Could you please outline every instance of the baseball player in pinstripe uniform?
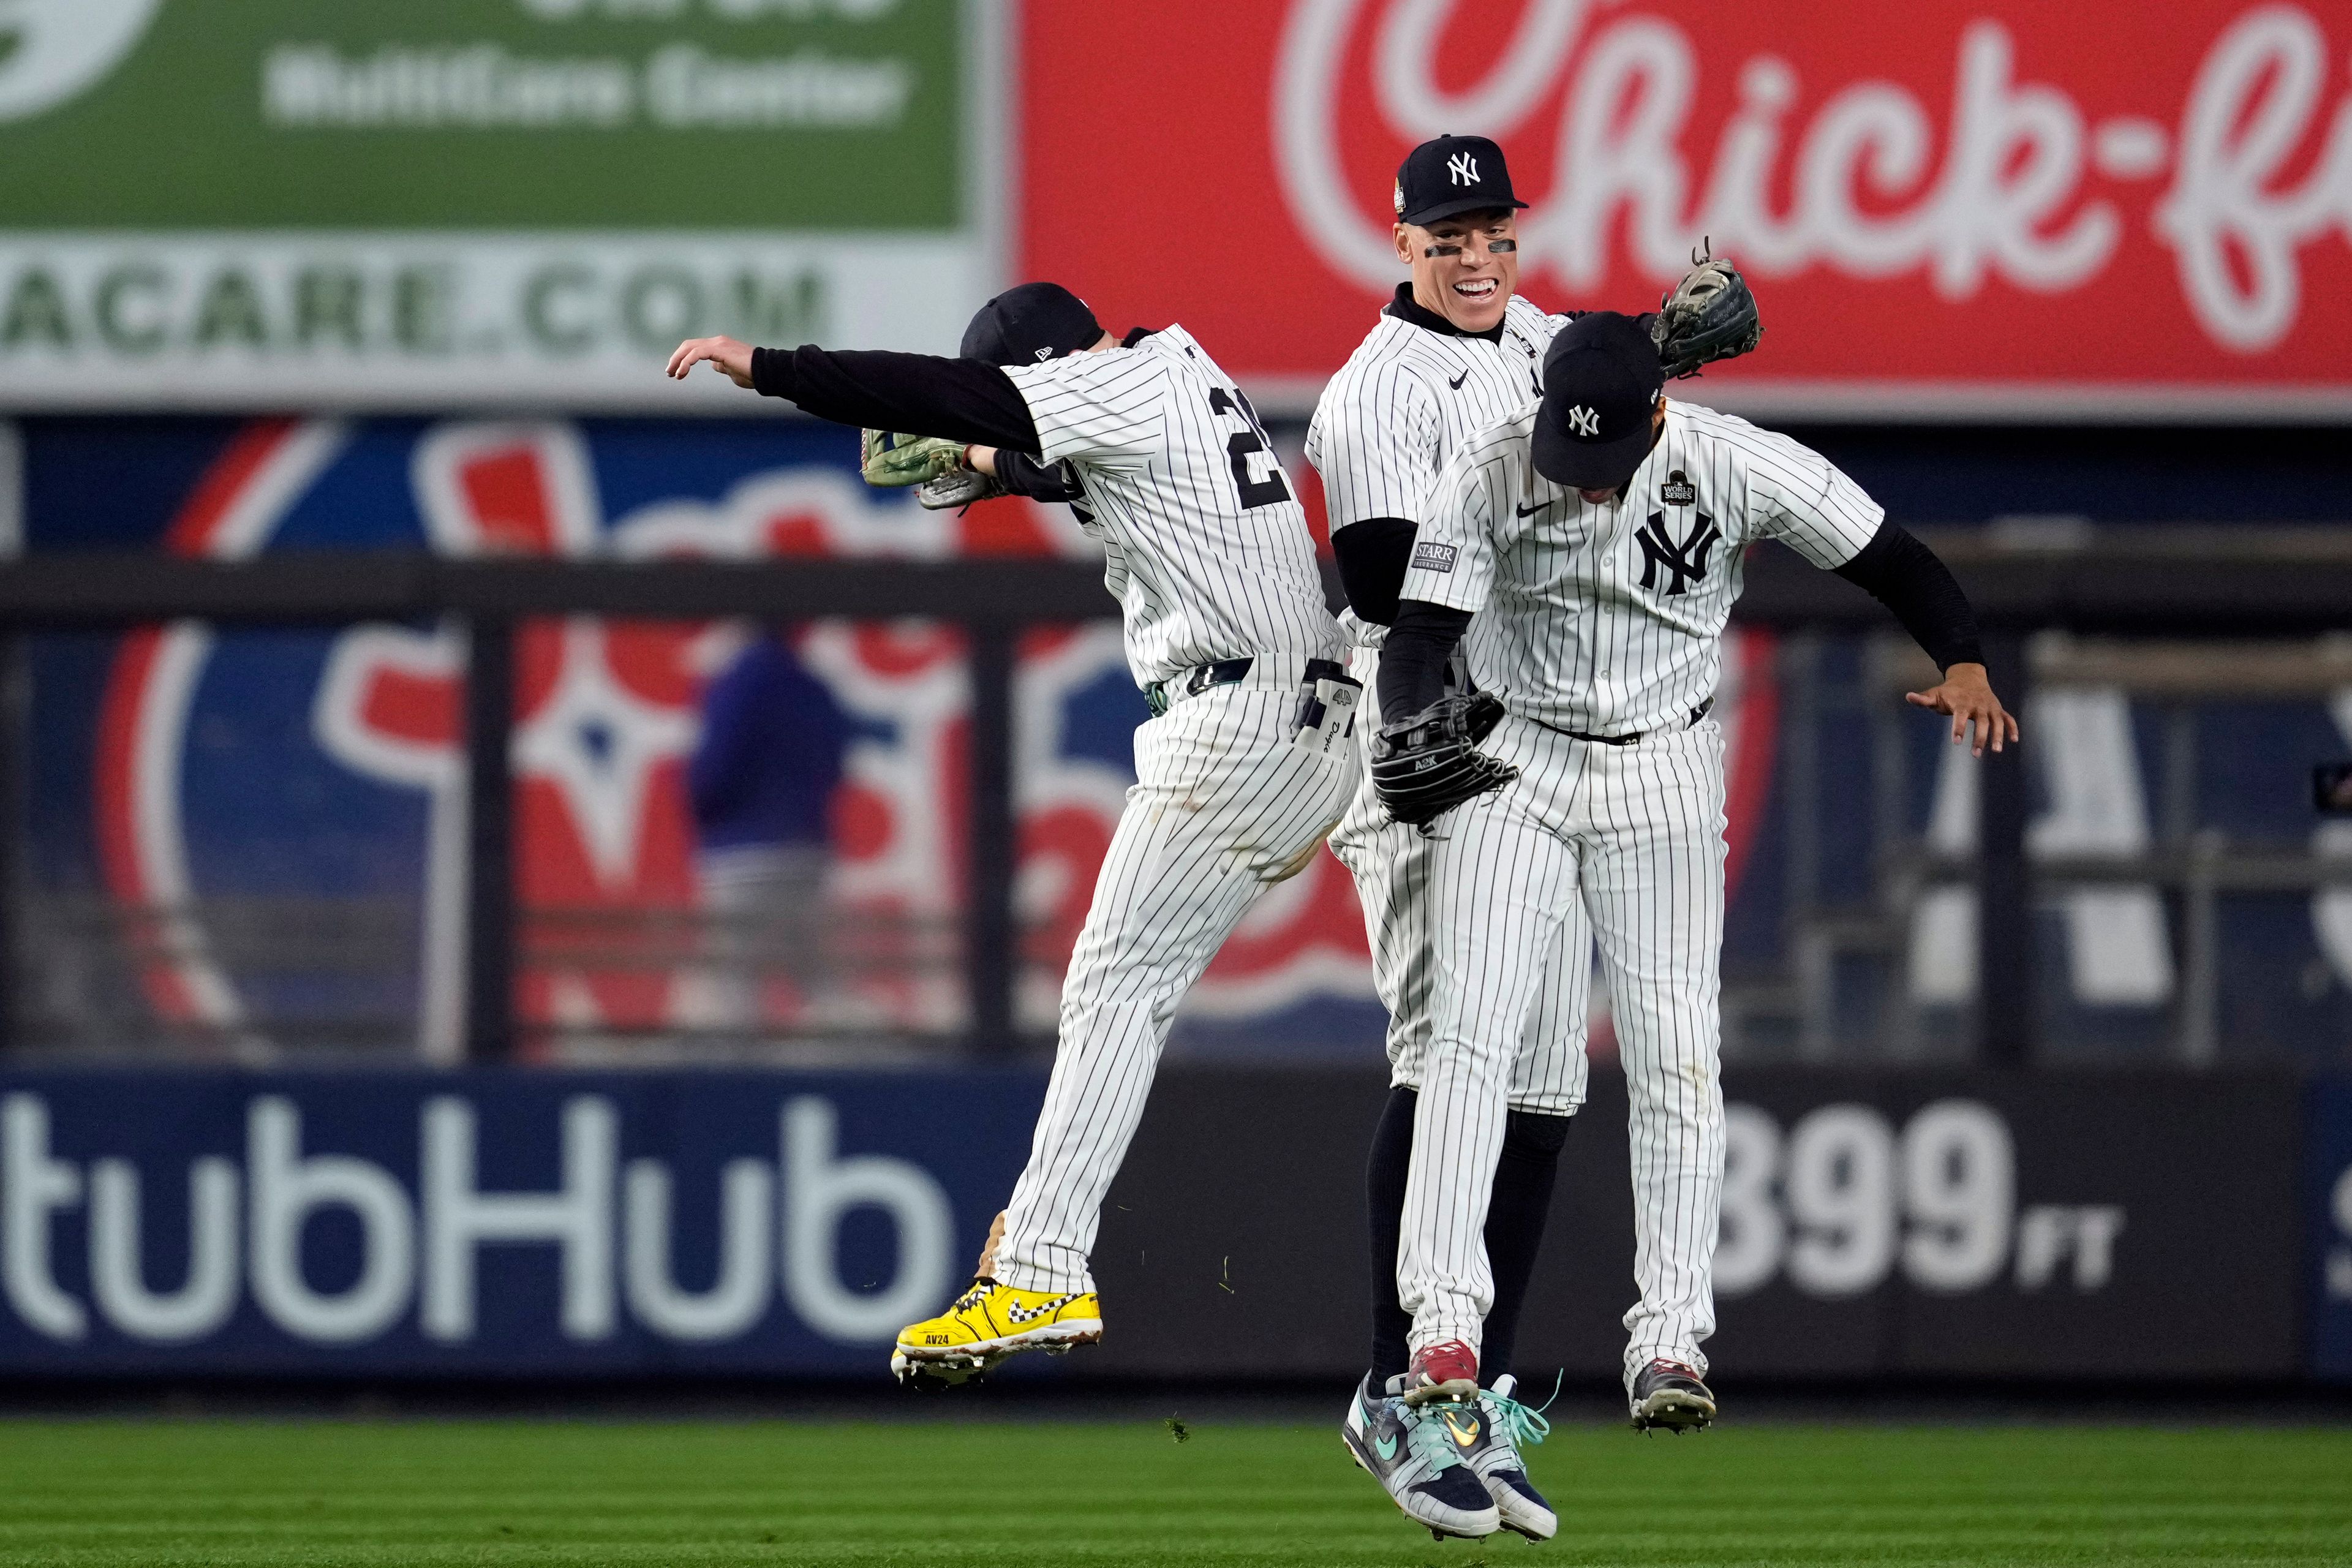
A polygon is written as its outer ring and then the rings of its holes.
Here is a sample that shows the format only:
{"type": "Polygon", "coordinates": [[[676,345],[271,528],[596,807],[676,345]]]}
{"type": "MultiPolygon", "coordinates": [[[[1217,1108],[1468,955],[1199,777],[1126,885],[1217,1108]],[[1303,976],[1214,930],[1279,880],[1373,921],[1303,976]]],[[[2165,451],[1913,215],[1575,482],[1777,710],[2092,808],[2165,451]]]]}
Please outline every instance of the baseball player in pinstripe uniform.
{"type": "Polygon", "coordinates": [[[1178,1004],[1262,889],[1299,871],[1320,847],[1354,791],[1360,760],[1352,729],[1360,687],[1344,671],[1345,639],[1328,612],[1304,515],[1246,398],[1187,331],[1175,326],[1115,342],[1075,294],[1050,284],[1025,286],[991,302],[973,329],[1003,360],[750,348],[728,338],[690,341],[670,361],[674,376],[707,358],[739,383],[845,423],[926,435],[902,443],[908,480],[964,465],[987,474],[1055,472],[1107,551],[1107,583],[1121,604],[1129,664],[1155,716],[1136,732],[1137,772],[1064,984],[1058,1053],[1033,1146],[979,1279],[941,1314],[899,1334],[893,1367],[961,1376],[1020,1350],[1095,1342],[1103,1327],[1088,1262],[1103,1198],[1133,1135],[1178,1004]]]}
{"type": "MultiPolygon", "coordinates": [[[[1580,906],[1566,909],[1540,976],[1510,1086],[1506,1129],[1484,1229],[1495,1285],[1486,1325],[1485,1394],[1475,1414],[1382,1405],[1391,1384],[1407,1372],[1409,1320],[1395,1297],[1395,1270],[1418,1089],[1429,1039],[1430,948],[1425,892],[1428,840],[1412,826],[1393,822],[1369,785],[1361,788],[1330,843],[1355,877],[1372,948],[1375,986],[1389,1012],[1392,1088],[1368,1159],[1372,1329],[1371,1368],[1356,1393],[1344,1427],[1350,1447],[1409,1515],[1440,1531],[1470,1533],[1490,1502],[1503,1526],[1540,1540],[1556,1532],[1556,1516],[1528,1479],[1517,1448],[1524,1437],[1539,1441],[1544,1423],[1517,1404],[1510,1354],[1570,1118],[1583,1100],[1591,934],[1580,906]],[[1433,1453],[1463,1463],[1433,1470],[1401,1444],[1384,1457],[1379,1436],[1386,1426],[1439,1432],[1433,1453]]],[[[1357,645],[1351,672],[1370,683],[1433,484],[1461,443],[1539,396],[1541,353],[1574,314],[1549,314],[1517,294],[1516,199],[1502,149],[1485,137],[1444,136],[1415,147],[1397,172],[1396,250],[1412,275],[1318,401],[1305,450],[1323,479],[1335,552],[1350,605],[1340,620],[1357,645]]],[[[1754,337],[1732,334],[1717,351],[1688,356],[1695,364],[1746,351],[1754,337]]]]}
{"type": "Polygon", "coordinates": [[[1433,980],[1397,1279],[1401,1301],[1413,1315],[1406,1398],[1437,1403],[1475,1397],[1481,1331],[1495,1288],[1481,1236],[1528,1015],[1564,922],[1580,906],[1607,970],[1631,1093],[1640,1302],[1629,1314],[1625,1378],[1636,1426],[1703,1426],[1716,1413],[1700,1345],[1714,1329],[1710,1272],[1724,1167],[1717,985],[1725,901],[1723,735],[1707,714],[1719,670],[1720,640],[1751,542],[1774,538],[1879,596],[1946,673],[1908,701],[1950,717],[1953,739],[2000,750],[2018,731],[1987,682],[1972,612],[1944,565],[1830,462],[1790,439],[1697,405],[1668,402],[1652,338],[1626,317],[1599,311],[1563,328],[1545,353],[1542,396],[1464,443],[1440,475],[1416,541],[1378,677],[1382,724],[1370,750],[1375,789],[1397,819],[1435,828],[1426,849],[1433,980]],[[1464,633],[1475,696],[1445,695],[1442,671],[1464,633]]]}

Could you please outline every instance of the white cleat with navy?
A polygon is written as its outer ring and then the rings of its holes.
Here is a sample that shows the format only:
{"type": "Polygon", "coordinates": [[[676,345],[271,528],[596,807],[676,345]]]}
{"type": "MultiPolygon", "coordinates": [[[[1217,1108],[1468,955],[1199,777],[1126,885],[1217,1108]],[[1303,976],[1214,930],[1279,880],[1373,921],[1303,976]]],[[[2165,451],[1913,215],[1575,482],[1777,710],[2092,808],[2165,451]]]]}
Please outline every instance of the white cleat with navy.
{"type": "Polygon", "coordinates": [[[1391,1378],[1386,1389],[1376,1389],[1369,1373],[1357,1389],[1343,1425],[1343,1437],[1358,1464],[1380,1482],[1402,1511],[1437,1537],[1484,1538],[1507,1521],[1499,1514],[1489,1486],[1471,1465],[1471,1457],[1483,1444],[1487,1423],[1475,1402],[1439,1401],[1411,1405],[1400,1396],[1405,1378],[1391,1378]]]}

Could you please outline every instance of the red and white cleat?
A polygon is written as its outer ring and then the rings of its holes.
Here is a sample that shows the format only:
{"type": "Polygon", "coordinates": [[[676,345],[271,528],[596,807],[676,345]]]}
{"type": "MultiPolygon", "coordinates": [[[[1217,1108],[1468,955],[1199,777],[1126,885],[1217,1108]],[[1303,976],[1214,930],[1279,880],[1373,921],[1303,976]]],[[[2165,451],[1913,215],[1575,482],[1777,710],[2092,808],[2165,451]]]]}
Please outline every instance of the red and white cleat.
{"type": "Polygon", "coordinates": [[[1475,1402],[1479,1393],[1476,1353],[1461,1340],[1450,1340],[1424,1347],[1412,1356],[1400,1397],[1409,1405],[1416,1406],[1439,1401],[1475,1402]]]}

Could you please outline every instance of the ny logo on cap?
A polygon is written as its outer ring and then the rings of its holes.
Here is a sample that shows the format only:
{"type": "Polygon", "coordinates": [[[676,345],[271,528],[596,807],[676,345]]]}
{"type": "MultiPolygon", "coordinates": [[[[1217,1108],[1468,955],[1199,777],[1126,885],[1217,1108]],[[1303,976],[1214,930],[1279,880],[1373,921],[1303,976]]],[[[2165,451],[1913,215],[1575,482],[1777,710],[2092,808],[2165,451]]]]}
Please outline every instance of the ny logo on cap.
{"type": "Polygon", "coordinates": [[[1466,153],[1453,155],[1448,161],[1448,168],[1452,182],[1458,184],[1470,185],[1478,184],[1479,176],[1474,157],[1466,153]]]}
{"type": "Polygon", "coordinates": [[[1591,437],[1598,435],[1598,422],[1597,414],[1591,406],[1578,405],[1568,413],[1568,421],[1572,433],[1580,437],[1591,437]]]}

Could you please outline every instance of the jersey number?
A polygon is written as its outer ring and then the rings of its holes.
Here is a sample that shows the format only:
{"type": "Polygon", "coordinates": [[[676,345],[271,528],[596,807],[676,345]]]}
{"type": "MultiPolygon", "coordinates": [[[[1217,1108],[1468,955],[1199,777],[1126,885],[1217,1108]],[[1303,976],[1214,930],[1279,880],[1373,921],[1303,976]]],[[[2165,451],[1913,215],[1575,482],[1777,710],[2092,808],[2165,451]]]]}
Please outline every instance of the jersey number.
{"type": "Polygon", "coordinates": [[[1251,479],[1250,461],[1254,456],[1269,451],[1266,437],[1246,398],[1236,390],[1229,395],[1224,388],[1211,388],[1209,404],[1215,415],[1231,415],[1240,419],[1246,428],[1230,437],[1227,447],[1241,508],[1248,510],[1293,499],[1278,462],[1274,463],[1263,481],[1251,479]]]}

